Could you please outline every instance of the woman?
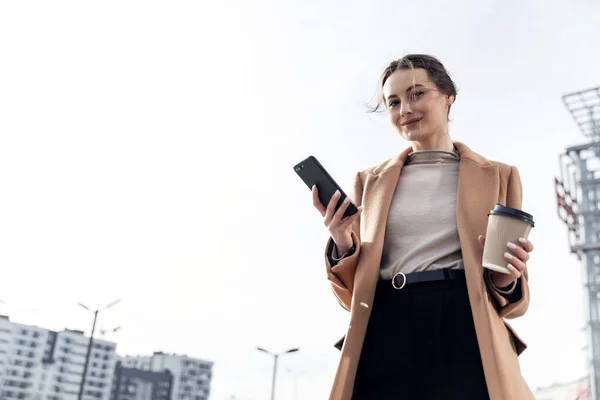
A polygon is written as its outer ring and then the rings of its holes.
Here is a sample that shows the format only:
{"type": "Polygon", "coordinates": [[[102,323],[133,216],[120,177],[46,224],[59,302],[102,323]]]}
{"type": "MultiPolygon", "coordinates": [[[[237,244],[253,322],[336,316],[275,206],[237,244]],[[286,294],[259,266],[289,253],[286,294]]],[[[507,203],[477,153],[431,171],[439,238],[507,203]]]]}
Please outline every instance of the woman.
{"type": "Polygon", "coordinates": [[[391,63],[382,74],[377,108],[386,108],[391,123],[410,146],[396,157],[356,175],[352,197],[360,212],[345,219],[341,218],[349,202],[335,212],[339,192],[326,207],[319,202],[317,189],[313,187],[313,203],[320,212],[331,237],[326,250],[327,274],[339,303],[350,312],[350,323],[341,347],[341,357],[330,398],[336,400],[438,399],[465,400],[510,400],[533,399],[533,395],[521,375],[517,356],[527,347],[504,320],[524,315],[529,305],[527,262],[533,247],[528,240],[521,238],[518,245],[507,243],[505,258],[510,274],[495,273],[482,268],[482,252],[488,212],[498,203],[520,209],[522,200],[521,183],[517,169],[502,163],[489,161],[461,143],[452,141],[448,133],[448,116],[456,95],[455,85],[441,63],[433,57],[425,55],[408,55],[391,63]]]}

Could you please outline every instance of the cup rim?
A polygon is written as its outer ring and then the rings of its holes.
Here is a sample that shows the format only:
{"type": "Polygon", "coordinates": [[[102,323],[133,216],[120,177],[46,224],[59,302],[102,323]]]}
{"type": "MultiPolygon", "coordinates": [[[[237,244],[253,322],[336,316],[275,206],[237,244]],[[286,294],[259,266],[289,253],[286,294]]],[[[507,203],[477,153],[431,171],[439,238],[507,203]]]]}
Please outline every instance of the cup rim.
{"type": "Polygon", "coordinates": [[[532,215],[521,210],[514,208],[504,206],[498,203],[494,208],[488,215],[488,217],[491,215],[500,215],[518,219],[522,220],[528,223],[533,227],[535,226],[532,215]]]}

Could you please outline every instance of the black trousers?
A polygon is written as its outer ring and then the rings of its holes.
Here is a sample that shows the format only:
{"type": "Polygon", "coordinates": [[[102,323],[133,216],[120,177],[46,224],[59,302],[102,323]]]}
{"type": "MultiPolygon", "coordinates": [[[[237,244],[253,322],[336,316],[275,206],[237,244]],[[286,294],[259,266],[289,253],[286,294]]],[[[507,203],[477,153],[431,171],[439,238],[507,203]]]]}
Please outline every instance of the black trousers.
{"type": "Polygon", "coordinates": [[[488,400],[489,398],[468,297],[464,275],[454,280],[419,283],[407,286],[400,290],[395,290],[390,281],[379,281],[355,380],[353,400],[488,400]]]}

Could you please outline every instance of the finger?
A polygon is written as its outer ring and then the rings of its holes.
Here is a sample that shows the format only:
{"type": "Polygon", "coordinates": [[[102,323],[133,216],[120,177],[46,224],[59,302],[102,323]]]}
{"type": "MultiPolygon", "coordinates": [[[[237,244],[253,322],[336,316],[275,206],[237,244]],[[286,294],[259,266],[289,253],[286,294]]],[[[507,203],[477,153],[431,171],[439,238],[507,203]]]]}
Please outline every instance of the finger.
{"type": "Polygon", "coordinates": [[[528,253],[533,251],[534,250],[534,246],[533,245],[528,239],[524,238],[519,238],[519,242],[528,253]]]}
{"type": "Polygon", "coordinates": [[[337,224],[341,223],[344,218],[343,216],[347,209],[350,204],[350,198],[346,197],[339,208],[335,213],[332,219],[331,223],[334,224],[338,223],[337,224]]]}
{"type": "Polygon", "coordinates": [[[363,208],[361,205],[359,208],[358,206],[358,211],[354,214],[341,220],[341,228],[344,229],[356,222],[357,220],[360,216],[362,212],[363,208]]]}
{"type": "Polygon", "coordinates": [[[509,263],[508,265],[507,263],[507,267],[511,276],[513,279],[514,280],[518,279],[521,277],[521,273],[516,267],[509,263]]]}
{"type": "Polygon", "coordinates": [[[325,217],[325,224],[328,225],[330,224],[333,217],[335,213],[335,209],[341,194],[338,189],[334,194],[327,205],[325,217]]]}
{"type": "Polygon", "coordinates": [[[320,212],[322,216],[325,216],[326,210],[325,206],[322,204],[318,196],[318,189],[316,185],[313,185],[312,190],[313,205],[314,205],[316,209],[320,212]]]}
{"type": "Polygon", "coordinates": [[[530,257],[528,252],[527,251],[511,242],[508,242],[507,246],[511,254],[515,256],[519,259],[525,262],[527,262],[528,261],[530,257]]]}
{"type": "Polygon", "coordinates": [[[525,270],[527,266],[525,262],[519,259],[508,252],[504,254],[504,256],[508,263],[509,263],[521,273],[525,270]]]}

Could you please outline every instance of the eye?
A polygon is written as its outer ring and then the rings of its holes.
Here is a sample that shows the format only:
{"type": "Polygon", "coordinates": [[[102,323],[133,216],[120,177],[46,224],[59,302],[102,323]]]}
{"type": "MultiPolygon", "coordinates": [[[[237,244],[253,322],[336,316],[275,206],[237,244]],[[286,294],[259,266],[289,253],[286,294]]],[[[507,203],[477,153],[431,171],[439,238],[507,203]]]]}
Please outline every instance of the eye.
{"type": "Polygon", "coordinates": [[[393,100],[391,101],[390,101],[388,105],[390,109],[391,108],[392,108],[399,105],[401,103],[397,100],[393,100]]]}
{"type": "Polygon", "coordinates": [[[415,100],[422,96],[425,93],[421,91],[416,91],[411,94],[411,99],[415,100]]]}

